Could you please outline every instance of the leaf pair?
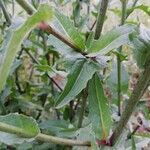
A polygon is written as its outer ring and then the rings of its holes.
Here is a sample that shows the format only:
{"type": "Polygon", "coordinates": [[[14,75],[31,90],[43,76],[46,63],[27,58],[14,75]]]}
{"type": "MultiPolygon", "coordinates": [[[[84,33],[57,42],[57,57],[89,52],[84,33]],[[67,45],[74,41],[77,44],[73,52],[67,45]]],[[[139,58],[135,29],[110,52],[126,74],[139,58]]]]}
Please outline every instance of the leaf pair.
{"type": "Polygon", "coordinates": [[[76,61],[71,70],[71,71],[68,76],[68,80],[64,90],[59,97],[56,103],[56,108],[60,108],[67,104],[72,100],[74,100],[77,95],[87,86],[88,80],[89,82],[88,94],[89,108],[90,112],[89,114],[92,125],[98,139],[99,138],[106,139],[106,137],[108,137],[111,125],[111,119],[110,108],[108,104],[108,102],[104,94],[103,88],[99,77],[97,73],[96,73],[99,69],[97,65],[93,62],[89,60],[84,59],[80,59],[76,61]]]}

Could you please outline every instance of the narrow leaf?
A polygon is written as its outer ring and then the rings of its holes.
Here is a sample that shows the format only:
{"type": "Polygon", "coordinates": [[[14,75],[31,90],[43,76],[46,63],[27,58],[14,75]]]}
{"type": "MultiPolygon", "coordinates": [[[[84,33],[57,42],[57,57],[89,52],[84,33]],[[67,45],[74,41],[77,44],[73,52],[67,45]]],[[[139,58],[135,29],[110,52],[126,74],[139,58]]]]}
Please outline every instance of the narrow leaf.
{"type": "Polygon", "coordinates": [[[56,107],[58,108],[62,107],[67,104],[72,100],[86,87],[87,83],[92,77],[94,73],[98,70],[98,66],[93,62],[85,59],[79,59],[81,60],[77,60],[71,70],[68,76],[68,80],[64,90],[59,97],[56,103],[56,107]]]}
{"type": "Polygon", "coordinates": [[[144,68],[147,64],[148,62],[149,64],[150,56],[150,29],[146,28],[146,27],[142,25],[140,26],[139,35],[136,35],[138,36],[132,38],[131,40],[131,44],[133,48],[133,53],[135,58],[137,62],[137,64],[140,68],[144,68]]]}
{"type": "Polygon", "coordinates": [[[75,51],[67,45],[65,44],[61,41],[52,35],[51,34],[48,38],[48,40],[49,44],[53,46],[57,52],[63,56],[64,57],[66,58],[64,59],[74,60],[78,58],[84,58],[84,56],[79,53],[75,51]]]}
{"type": "Polygon", "coordinates": [[[147,6],[142,4],[142,5],[137,6],[133,8],[131,8],[127,10],[127,14],[129,14],[133,12],[134,10],[138,9],[143,11],[148,15],[150,16],[150,6],[147,6]]]}
{"type": "Polygon", "coordinates": [[[15,58],[17,52],[20,48],[22,42],[27,36],[32,29],[37,26],[38,23],[42,21],[47,21],[51,19],[53,15],[53,11],[51,7],[45,4],[44,4],[42,5],[41,5],[36,13],[35,13],[30,17],[28,17],[28,18],[23,25],[20,26],[16,29],[10,28],[7,34],[2,47],[0,55],[0,92],[1,92],[6,82],[6,80],[9,74],[11,66],[15,58]]]}
{"type": "Polygon", "coordinates": [[[121,26],[114,29],[108,32],[104,35],[99,38],[101,39],[95,40],[94,39],[90,46],[88,51],[92,53],[88,54],[89,57],[93,57],[99,55],[104,55],[111,51],[112,50],[121,46],[122,45],[129,43],[129,35],[134,31],[134,27],[133,26],[125,25],[126,26],[121,26]]]}
{"type": "Polygon", "coordinates": [[[108,136],[110,131],[111,125],[111,117],[110,108],[108,104],[108,102],[104,94],[104,93],[103,89],[102,84],[98,75],[99,74],[94,74],[93,78],[90,80],[89,85],[88,92],[89,110],[89,116],[92,123],[92,126],[97,138],[100,139],[106,139],[108,136]]]}
{"type": "Polygon", "coordinates": [[[80,33],[74,26],[70,19],[66,16],[64,16],[61,12],[60,14],[57,10],[55,13],[55,15],[56,17],[63,28],[70,41],[71,42],[76,45],[79,49],[84,50],[85,48],[85,40],[84,38],[80,33]]]}

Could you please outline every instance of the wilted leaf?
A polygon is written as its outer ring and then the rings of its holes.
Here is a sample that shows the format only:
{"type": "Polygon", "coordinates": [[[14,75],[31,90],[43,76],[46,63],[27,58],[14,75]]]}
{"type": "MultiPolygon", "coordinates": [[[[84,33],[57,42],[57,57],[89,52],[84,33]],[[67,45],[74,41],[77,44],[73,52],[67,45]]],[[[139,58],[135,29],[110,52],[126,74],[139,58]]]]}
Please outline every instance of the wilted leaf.
{"type": "Polygon", "coordinates": [[[89,116],[92,123],[93,129],[95,133],[97,138],[100,139],[106,139],[108,137],[111,127],[112,120],[111,119],[111,114],[109,105],[107,100],[104,94],[104,93],[103,89],[102,84],[99,77],[97,73],[96,72],[91,80],[90,79],[88,91],[89,110],[90,113],[89,116]]]}

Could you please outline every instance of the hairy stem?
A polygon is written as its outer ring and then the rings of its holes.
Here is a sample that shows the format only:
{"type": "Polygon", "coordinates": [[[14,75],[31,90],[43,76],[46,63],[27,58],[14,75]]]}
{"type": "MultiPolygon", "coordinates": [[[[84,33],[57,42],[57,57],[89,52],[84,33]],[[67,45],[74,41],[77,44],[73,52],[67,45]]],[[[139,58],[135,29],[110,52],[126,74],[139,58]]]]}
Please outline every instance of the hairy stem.
{"type": "MultiPolygon", "coordinates": [[[[40,141],[45,142],[53,143],[63,145],[69,145],[84,146],[89,146],[92,144],[88,141],[80,141],[68,139],[61,138],[48,135],[40,133],[35,137],[35,139],[40,141]]],[[[21,137],[31,138],[31,137],[30,133],[27,133],[23,130],[21,128],[6,124],[7,123],[0,123],[0,131],[2,131],[8,133],[15,134],[21,137]]]]}
{"type": "Polygon", "coordinates": [[[100,37],[102,30],[105,18],[107,9],[108,3],[109,0],[102,0],[99,11],[97,19],[97,21],[95,33],[95,39],[98,39],[100,37]]]}
{"type": "Polygon", "coordinates": [[[9,14],[7,10],[3,1],[4,0],[0,0],[0,6],[2,10],[8,25],[12,24],[11,23],[11,19],[9,14]]]}
{"type": "Polygon", "coordinates": [[[122,133],[124,129],[124,128],[133,112],[136,105],[144,93],[148,86],[150,81],[150,66],[147,66],[144,71],[140,77],[136,86],[127,103],[123,113],[120,120],[115,129],[110,139],[111,144],[114,145],[122,133]]]}

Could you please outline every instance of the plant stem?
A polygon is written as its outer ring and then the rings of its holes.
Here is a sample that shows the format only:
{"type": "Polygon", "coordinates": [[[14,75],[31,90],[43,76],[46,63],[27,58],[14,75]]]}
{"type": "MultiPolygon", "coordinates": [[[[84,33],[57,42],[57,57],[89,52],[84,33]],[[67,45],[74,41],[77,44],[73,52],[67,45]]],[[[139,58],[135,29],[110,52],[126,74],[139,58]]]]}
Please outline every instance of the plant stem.
{"type": "MultiPolygon", "coordinates": [[[[119,56],[117,56],[117,95],[118,105],[117,103],[118,107],[118,116],[122,115],[121,114],[121,61],[119,56]]],[[[120,53],[122,49],[122,48],[121,46],[119,49],[120,53]]]]}
{"type": "Polygon", "coordinates": [[[19,5],[30,15],[31,15],[37,10],[26,0],[16,0],[19,5]]]}
{"type": "Polygon", "coordinates": [[[102,0],[98,15],[97,20],[96,28],[95,33],[95,39],[98,39],[100,37],[102,30],[105,18],[108,5],[108,1],[110,0],[102,0]]]}
{"type": "MultiPolygon", "coordinates": [[[[81,52],[81,49],[73,43],[67,38],[53,29],[52,27],[46,24],[47,28],[47,30],[46,28],[47,33],[51,34],[66,44],[70,47],[74,49],[75,51],[79,52],[83,55],[87,55],[86,54],[85,52],[81,52]]],[[[34,8],[31,4],[24,0],[16,0],[21,7],[30,15],[31,15],[37,10],[35,9],[34,8]]]]}
{"type": "MultiPolygon", "coordinates": [[[[53,143],[63,145],[68,145],[83,146],[89,146],[92,144],[88,141],[80,141],[68,139],[61,138],[48,135],[40,133],[35,137],[35,139],[40,141],[45,142],[53,143]]],[[[20,128],[18,127],[14,127],[16,126],[9,125],[5,123],[0,122],[0,131],[2,131],[8,133],[15,134],[21,137],[26,138],[32,138],[32,133],[30,136],[30,133],[28,133],[20,128]]]]}
{"type": "MultiPolygon", "coordinates": [[[[121,61],[119,56],[117,56],[117,84],[118,82],[117,91],[117,95],[118,97],[117,96],[118,102],[118,116],[122,115],[121,114],[121,61]]],[[[122,14],[121,21],[121,25],[124,25],[126,18],[126,9],[127,1],[126,0],[122,0],[122,14]]],[[[121,53],[122,49],[122,46],[117,50],[121,53]]]]}
{"type": "MultiPolygon", "coordinates": [[[[60,91],[64,91],[63,90],[51,76],[50,78],[50,75],[46,72],[45,71],[46,76],[53,82],[60,91]]],[[[36,59],[26,48],[25,51],[36,64],[40,64],[41,63],[37,60],[36,59]]]]}
{"type": "Polygon", "coordinates": [[[79,48],[68,39],[64,36],[55,30],[50,26],[48,26],[48,28],[46,30],[47,33],[51,34],[60,40],[67,45],[72,48],[76,51],[82,53],[84,55],[88,54],[87,53],[81,52],[80,48],[79,48]]]}
{"type": "Polygon", "coordinates": [[[89,146],[92,144],[88,141],[80,141],[68,139],[61,138],[48,135],[40,133],[40,135],[39,133],[36,137],[36,141],[37,140],[45,142],[49,142],[52,143],[50,142],[57,144],[63,145],[78,146],[89,146]]]}
{"type": "Polygon", "coordinates": [[[132,7],[133,9],[136,5],[138,1],[139,0],[135,0],[133,3],[132,7]]]}
{"type": "Polygon", "coordinates": [[[9,14],[8,11],[7,11],[4,3],[3,0],[0,0],[0,6],[2,10],[6,20],[8,24],[8,27],[11,23],[11,19],[9,14]]]}
{"type": "Polygon", "coordinates": [[[122,133],[124,128],[133,112],[136,105],[144,93],[148,86],[150,81],[150,66],[147,66],[144,71],[140,77],[136,86],[127,103],[123,113],[120,120],[115,129],[110,139],[111,144],[114,145],[122,133]]]}
{"type": "Polygon", "coordinates": [[[87,97],[88,93],[87,92],[87,87],[84,91],[83,89],[83,94],[82,98],[83,96],[81,103],[81,108],[78,122],[78,126],[76,127],[81,128],[82,126],[83,119],[84,117],[84,113],[86,106],[87,97]]]}

